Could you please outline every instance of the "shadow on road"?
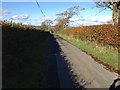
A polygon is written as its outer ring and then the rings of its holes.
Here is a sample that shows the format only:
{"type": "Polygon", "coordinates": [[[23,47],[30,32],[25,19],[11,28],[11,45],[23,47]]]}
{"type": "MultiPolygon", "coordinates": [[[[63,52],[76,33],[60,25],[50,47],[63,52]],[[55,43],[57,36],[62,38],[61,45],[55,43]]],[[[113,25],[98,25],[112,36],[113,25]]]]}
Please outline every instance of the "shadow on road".
{"type": "Polygon", "coordinates": [[[57,67],[57,63],[55,55],[55,53],[60,52],[59,48],[58,47],[57,43],[54,37],[54,36],[51,35],[51,46],[48,58],[48,74],[47,79],[48,77],[47,84],[48,84],[47,88],[60,88],[59,80],[58,76],[57,67]]]}
{"type": "Polygon", "coordinates": [[[72,73],[70,66],[69,68],[69,63],[67,62],[66,57],[62,51],[55,37],[53,35],[51,38],[51,49],[49,53],[48,69],[48,87],[51,88],[79,88],[83,89],[84,87],[78,84],[75,80],[76,75],[73,75],[73,71],[72,73]]]}

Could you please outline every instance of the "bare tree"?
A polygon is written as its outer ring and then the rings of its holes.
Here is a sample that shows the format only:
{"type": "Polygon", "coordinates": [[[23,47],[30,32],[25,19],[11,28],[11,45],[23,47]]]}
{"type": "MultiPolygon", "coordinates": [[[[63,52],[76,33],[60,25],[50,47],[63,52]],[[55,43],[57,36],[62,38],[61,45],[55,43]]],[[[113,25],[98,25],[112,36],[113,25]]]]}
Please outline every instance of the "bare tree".
{"type": "Polygon", "coordinates": [[[45,24],[48,31],[49,31],[49,27],[50,29],[51,25],[53,22],[53,21],[48,19],[44,21],[45,24]]]}
{"type": "MultiPolygon", "coordinates": [[[[120,23],[120,0],[116,0],[116,3],[114,0],[110,2],[94,2],[96,3],[96,7],[100,8],[104,8],[102,9],[104,10],[108,8],[112,10],[112,16],[113,22],[114,24],[119,23],[120,23]]],[[[100,1],[102,0],[98,0],[100,1]]]]}
{"type": "Polygon", "coordinates": [[[71,18],[76,15],[78,15],[80,11],[85,10],[85,8],[81,8],[80,6],[76,6],[69,8],[65,11],[61,13],[57,14],[58,18],[58,20],[57,20],[59,25],[62,24],[61,26],[63,26],[63,28],[67,27],[69,25],[70,19],[71,18]]]}

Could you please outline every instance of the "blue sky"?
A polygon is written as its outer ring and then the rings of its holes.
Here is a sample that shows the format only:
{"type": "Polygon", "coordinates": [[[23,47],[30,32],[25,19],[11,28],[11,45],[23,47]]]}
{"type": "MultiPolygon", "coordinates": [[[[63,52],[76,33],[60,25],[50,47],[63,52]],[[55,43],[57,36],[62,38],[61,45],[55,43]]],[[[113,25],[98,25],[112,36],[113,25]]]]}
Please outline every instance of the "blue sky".
{"type": "Polygon", "coordinates": [[[74,6],[78,6],[79,5],[81,7],[85,8],[85,10],[80,12],[80,15],[78,16],[74,16],[71,20],[73,20],[73,21],[78,19],[79,20],[79,21],[73,22],[72,21],[71,25],[78,26],[84,23],[85,25],[89,25],[100,24],[99,22],[107,22],[107,21],[111,20],[112,16],[112,14],[111,10],[108,9],[96,15],[96,13],[97,13],[102,9],[99,9],[95,7],[95,3],[93,2],[39,2],[40,6],[44,13],[46,17],[45,19],[44,17],[41,13],[36,3],[34,2],[3,2],[2,5],[2,11],[1,9],[2,14],[1,14],[0,18],[3,19],[11,20],[15,22],[21,22],[25,24],[40,25],[40,23],[46,19],[50,19],[53,20],[57,18],[56,14],[63,12],[69,8],[74,6]],[[83,22],[81,21],[79,19],[80,17],[81,15],[85,20],[83,22]],[[97,21],[98,21],[98,22],[94,22],[97,21]]]}

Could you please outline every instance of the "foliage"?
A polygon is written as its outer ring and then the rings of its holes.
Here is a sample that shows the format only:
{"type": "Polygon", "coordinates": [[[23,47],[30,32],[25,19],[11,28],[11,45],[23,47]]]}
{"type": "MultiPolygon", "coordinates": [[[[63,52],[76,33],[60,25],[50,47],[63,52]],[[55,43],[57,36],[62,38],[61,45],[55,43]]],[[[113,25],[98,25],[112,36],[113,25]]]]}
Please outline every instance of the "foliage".
{"type": "Polygon", "coordinates": [[[85,26],[73,28],[69,28],[59,31],[59,33],[64,34],[72,38],[84,40],[87,40],[88,41],[101,43],[103,45],[110,45],[114,47],[118,47],[120,46],[120,42],[119,37],[120,37],[118,31],[120,29],[120,25],[116,24],[117,25],[105,24],[106,25],[101,25],[85,26]]]}
{"type": "Polygon", "coordinates": [[[2,65],[3,73],[2,71],[3,77],[3,84],[2,82],[3,88],[35,88],[46,87],[46,80],[47,62],[47,57],[50,45],[50,39],[49,41],[50,34],[49,32],[45,32],[40,30],[36,30],[35,27],[31,26],[30,26],[19,24],[12,23],[5,21],[0,23],[2,23],[2,65]]]}
{"type": "Polygon", "coordinates": [[[41,30],[45,31],[48,27],[45,22],[42,22],[40,28],[41,30]]]}

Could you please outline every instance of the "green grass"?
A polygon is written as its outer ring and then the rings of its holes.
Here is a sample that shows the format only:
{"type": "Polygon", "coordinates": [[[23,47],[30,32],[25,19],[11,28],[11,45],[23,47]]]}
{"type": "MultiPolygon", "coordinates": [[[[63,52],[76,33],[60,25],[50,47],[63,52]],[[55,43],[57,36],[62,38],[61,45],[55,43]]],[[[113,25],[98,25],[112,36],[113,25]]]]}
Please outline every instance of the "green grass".
{"type": "Polygon", "coordinates": [[[113,47],[108,45],[104,46],[99,44],[96,42],[91,42],[87,41],[77,40],[73,38],[67,37],[69,36],[59,34],[59,36],[60,36],[72,44],[76,46],[82,50],[88,52],[86,53],[91,54],[95,57],[97,57],[97,58],[105,63],[109,64],[111,66],[116,69],[118,69],[118,50],[113,48],[113,47]]]}

